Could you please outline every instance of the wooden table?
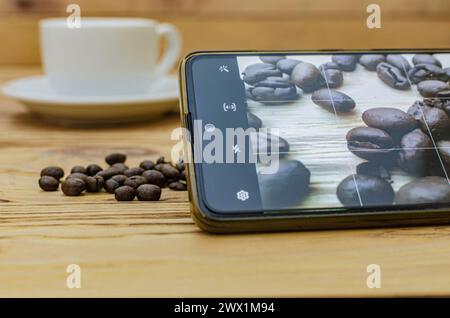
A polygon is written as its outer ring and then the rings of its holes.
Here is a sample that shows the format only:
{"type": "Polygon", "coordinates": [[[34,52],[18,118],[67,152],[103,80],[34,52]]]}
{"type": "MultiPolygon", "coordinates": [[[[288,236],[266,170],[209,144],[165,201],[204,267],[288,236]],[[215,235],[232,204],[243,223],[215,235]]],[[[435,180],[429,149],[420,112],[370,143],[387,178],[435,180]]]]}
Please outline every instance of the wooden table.
{"type": "MultiPolygon", "coordinates": [[[[188,210],[187,193],[164,190],[161,202],[146,202],[118,203],[108,194],[87,195],[73,198],[64,196],[60,193],[44,193],[36,186],[41,167],[52,164],[62,164],[68,170],[72,165],[101,162],[106,154],[112,151],[124,151],[130,155],[130,164],[137,164],[141,159],[169,155],[172,144],[169,137],[172,129],[179,124],[176,116],[168,117],[159,122],[99,129],[72,129],[45,124],[33,117],[13,101],[0,96],[0,296],[175,296],[387,296],[450,295],[450,226],[409,228],[215,236],[201,232],[191,221],[188,210]],[[69,264],[78,264],[81,268],[81,289],[66,288],[66,269],[69,264]],[[367,270],[369,264],[381,265],[382,288],[377,289],[366,288],[367,270]]],[[[0,68],[0,83],[18,77],[39,72],[36,68],[11,68],[0,68]]]]}

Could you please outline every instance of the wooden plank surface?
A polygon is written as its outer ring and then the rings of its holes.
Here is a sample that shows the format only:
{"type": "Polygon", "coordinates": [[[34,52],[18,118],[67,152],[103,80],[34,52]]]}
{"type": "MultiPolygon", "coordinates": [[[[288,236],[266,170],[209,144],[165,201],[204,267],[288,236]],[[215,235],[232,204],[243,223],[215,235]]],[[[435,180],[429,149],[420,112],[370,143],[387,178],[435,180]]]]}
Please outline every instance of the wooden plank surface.
{"type": "MultiPolygon", "coordinates": [[[[169,134],[178,124],[177,117],[168,117],[161,122],[109,128],[85,130],[52,126],[41,122],[29,114],[18,103],[0,96],[0,296],[59,296],[70,297],[95,296],[381,296],[450,295],[450,226],[409,228],[216,236],[203,233],[192,223],[188,211],[187,194],[164,190],[162,201],[149,203],[137,202],[118,204],[107,194],[90,195],[74,198],[65,197],[58,193],[43,193],[37,187],[36,181],[41,167],[50,164],[62,164],[66,169],[76,163],[84,164],[101,161],[106,152],[118,150],[125,151],[130,154],[132,164],[143,158],[169,154],[172,144],[169,140],[169,134]],[[81,265],[81,289],[67,289],[66,284],[66,267],[73,263],[81,265]],[[366,288],[367,266],[374,263],[381,266],[382,286],[379,290],[366,288]]],[[[10,79],[41,72],[36,68],[5,67],[0,69],[0,84],[10,79]]]]}

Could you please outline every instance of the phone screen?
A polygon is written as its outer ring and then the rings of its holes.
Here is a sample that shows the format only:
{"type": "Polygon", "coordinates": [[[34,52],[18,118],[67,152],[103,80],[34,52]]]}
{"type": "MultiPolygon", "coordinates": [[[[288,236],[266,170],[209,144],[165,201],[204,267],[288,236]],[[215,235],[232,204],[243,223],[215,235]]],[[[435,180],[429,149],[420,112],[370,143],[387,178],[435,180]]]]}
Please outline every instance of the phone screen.
{"type": "Polygon", "coordinates": [[[197,188],[205,205],[212,211],[219,213],[338,213],[344,211],[376,211],[402,209],[422,209],[426,207],[448,207],[450,200],[450,52],[409,52],[322,53],[262,54],[257,55],[215,54],[198,55],[189,59],[186,65],[188,105],[192,132],[197,188]]]}

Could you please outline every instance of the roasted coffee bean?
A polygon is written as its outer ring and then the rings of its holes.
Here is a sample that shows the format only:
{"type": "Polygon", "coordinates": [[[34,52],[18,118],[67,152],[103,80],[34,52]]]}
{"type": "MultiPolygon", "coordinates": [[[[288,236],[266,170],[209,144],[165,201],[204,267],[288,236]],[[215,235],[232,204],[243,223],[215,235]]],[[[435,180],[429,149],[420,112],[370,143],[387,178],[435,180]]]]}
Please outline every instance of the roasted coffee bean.
{"type": "Polygon", "coordinates": [[[425,64],[435,65],[439,67],[442,67],[442,65],[439,60],[436,59],[433,55],[427,54],[418,54],[413,57],[412,61],[414,65],[425,64]]]}
{"type": "Polygon", "coordinates": [[[450,202],[450,187],[448,182],[446,178],[433,176],[430,176],[422,178],[413,181],[407,184],[402,186],[398,191],[396,197],[396,204],[412,204],[435,203],[446,203],[450,202]]]}
{"type": "Polygon", "coordinates": [[[250,85],[253,85],[269,77],[281,77],[282,75],[281,71],[277,69],[275,65],[268,63],[258,63],[247,66],[242,73],[244,82],[250,85]]]}
{"type": "Polygon", "coordinates": [[[390,205],[393,203],[395,194],[390,183],[381,178],[365,175],[350,175],[340,182],[337,188],[337,196],[340,202],[346,207],[365,206],[381,206],[390,205]]]}
{"type": "Polygon", "coordinates": [[[180,180],[182,180],[186,181],[186,173],[184,169],[180,174],[180,180]]]}
{"type": "Polygon", "coordinates": [[[403,75],[407,74],[411,67],[410,63],[401,55],[397,54],[390,54],[386,56],[386,62],[391,65],[397,68],[403,75]]]}
{"type": "Polygon", "coordinates": [[[437,149],[439,150],[440,156],[442,160],[446,170],[449,169],[450,169],[450,140],[442,140],[437,143],[437,149]]]}
{"type": "Polygon", "coordinates": [[[157,201],[160,199],[161,193],[161,188],[156,185],[150,184],[146,184],[139,186],[136,191],[137,196],[138,200],[143,201],[157,201]]]}
{"type": "Polygon", "coordinates": [[[424,103],[425,102],[420,101],[416,101],[407,111],[407,113],[414,117],[417,120],[420,124],[423,120],[423,112],[427,109],[432,108],[424,103]]]}
{"type": "Polygon", "coordinates": [[[105,160],[108,164],[112,166],[113,165],[117,163],[124,163],[126,160],[126,155],[121,153],[110,153],[105,159],[105,160]]]}
{"type": "Polygon", "coordinates": [[[301,162],[294,160],[280,160],[278,163],[278,170],[274,173],[259,173],[258,178],[260,183],[261,199],[262,197],[263,206],[268,209],[275,209],[281,206],[286,207],[296,206],[299,203],[306,197],[309,192],[310,172],[301,162]]]}
{"type": "Polygon", "coordinates": [[[147,184],[148,182],[147,178],[146,178],[142,176],[133,176],[129,178],[124,182],[124,185],[127,185],[132,187],[135,189],[144,184],[147,184]]]}
{"type": "Polygon", "coordinates": [[[165,163],[165,157],[163,156],[161,156],[156,160],[156,164],[160,164],[165,163]]]}
{"type": "Polygon", "coordinates": [[[427,97],[450,97],[450,85],[447,83],[442,81],[436,80],[428,80],[420,82],[417,86],[419,91],[422,96],[427,97]]]}
{"type": "Polygon", "coordinates": [[[86,188],[85,182],[83,180],[76,178],[67,178],[62,184],[61,188],[63,193],[67,196],[79,196],[86,188]]]}
{"type": "Polygon", "coordinates": [[[332,58],[332,62],[336,63],[342,71],[351,72],[355,70],[359,57],[358,55],[345,55],[341,54],[339,55],[333,55],[332,58]]]}
{"type": "Polygon", "coordinates": [[[371,162],[363,162],[356,166],[356,170],[358,175],[364,175],[382,178],[385,179],[390,179],[391,177],[389,170],[384,166],[377,163],[371,162]]]}
{"type": "Polygon", "coordinates": [[[446,68],[444,70],[446,73],[448,78],[450,79],[450,67],[446,68]]]}
{"type": "Polygon", "coordinates": [[[142,175],[143,176],[148,180],[148,183],[156,185],[160,187],[164,187],[166,182],[165,176],[159,171],[155,170],[147,170],[149,171],[145,171],[142,175]]]}
{"type": "Polygon", "coordinates": [[[325,70],[331,69],[340,70],[340,68],[338,64],[334,62],[327,62],[325,63],[320,65],[319,67],[319,71],[321,72],[325,70]]]}
{"type": "Polygon", "coordinates": [[[264,162],[269,161],[275,154],[278,157],[283,157],[287,155],[289,151],[290,147],[288,142],[283,138],[269,133],[259,132],[258,133],[250,135],[250,139],[253,147],[256,151],[257,159],[264,162]]]}
{"type": "Polygon", "coordinates": [[[59,187],[59,180],[51,176],[45,175],[39,179],[39,185],[42,190],[47,191],[57,191],[59,187]]]}
{"type": "Polygon", "coordinates": [[[450,135],[450,119],[446,112],[438,108],[433,108],[429,107],[424,109],[423,110],[423,116],[420,121],[422,126],[422,130],[427,133],[431,133],[431,135],[436,141],[438,140],[447,139],[450,135]]]}
{"type": "Polygon", "coordinates": [[[404,112],[398,108],[380,107],[366,110],[362,115],[362,119],[366,125],[370,127],[377,128],[386,131],[390,136],[399,141],[403,135],[412,130],[418,127],[417,122],[414,117],[409,114],[404,112]]]}
{"type": "Polygon", "coordinates": [[[320,85],[320,72],[317,67],[312,64],[308,63],[298,63],[294,68],[291,74],[291,80],[295,85],[299,87],[305,92],[311,92],[317,89],[320,85]]]}
{"type": "Polygon", "coordinates": [[[121,173],[118,169],[114,167],[110,167],[97,173],[97,175],[98,175],[104,178],[105,181],[116,175],[121,174],[121,173]]]}
{"type": "Polygon", "coordinates": [[[81,180],[85,182],[86,182],[86,178],[89,177],[85,174],[76,172],[75,173],[71,173],[71,174],[67,176],[66,180],[72,178],[76,178],[81,180]]]}
{"type": "Polygon", "coordinates": [[[107,192],[112,194],[113,192],[114,194],[115,190],[121,186],[118,181],[111,179],[110,179],[105,182],[104,187],[107,192]]]}
{"type": "Polygon", "coordinates": [[[154,170],[160,171],[161,168],[164,163],[157,163],[154,168],[154,170]]]}
{"type": "Polygon", "coordinates": [[[355,102],[352,98],[345,94],[341,92],[334,90],[330,90],[325,88],[317,90],[313,93],[311,98],[314,103],[318,105],[323,107],[329,111],[334,112],[347,112],[352,111],[355,107],[355,102]]]}
{"type": "Polygon", "coordinates": [[[265,103],[269,103],[283,101],[289,101],[298,99],[300,95],[298,91],[294,85],[289,86],[291,87],[284,88],[262,87],[263,86],[257,87],[248,87],[246,90],[246,96],[251,99],[257,101],[265,103]]]}
{"type": "Polygon", "coordinates": [[[450,117],[450,99],[442,98],[443,99],[437,98],[427,98],[423,100],[423,105],[425,105],[431,107],[435,107],[444,110],[450,117]]]}
{"type": "Polygon", "coordinates": [[[330,88],[335,88],[340,87],[343,83],[343,76],[342,71],[333,69],[329,69],[321,71],[320,83],[323,87],[330,88]]]}
{"type": "Polygon", "coordinates": [[[55,166],[50,166],[41,170],[40,176],[50,176],[58,180],[60,180],[64,175],[64,171],[62,168],[55,166]]]}
{"type": "Polygon", "coordinates": [[[135,167],[133,168],[132,168],[125,170],[124,175],[127,175],[125,176],[130,177],[140,175],[144,172],[144,169],[140,167],[135,167]]]}
{"type": "Polygon", "coordinates": [[[287,58],[288,59],[283,59],[279,60],[276,64],[277,68],[282,72],[289,75],[293,72],[292,71],[297,64],[301,63],[301,61],[287,58]]]}
{"type": "Polygon", "coordinates": [[[399,153],[399,159],[398,161],[400,168],[409,173],[416,176],[425,176],[428,172],[429,164],[432,158],[432,156],[436,154],[431,139],[419,129],[416,129],[403,136],[400,143],[401,149],[399,153]]]}
{"type": "Polygon", "coordinates": [[[410,79],[413,84],[417,84],[420,82],[427,80],[438,80],[447,81],[448,77],[445,71],[441,68],[435,65],[431,64],[419,64],[410,69],[408,73],[410,79]]]}
{"type": "Polygon", "coordinates": [[[117,188],[114,193],[115,195],[115,199],[118,201],[133,201],[136,195],[135,189],[129,186],[122,186],[118,188],[117,188]]]}
{"type": "Polygon", "coordinates": [[[112,177],[111,178],[111,179],[119,183],[119,185],[123,185],[124,183],[128,178],[127,176],[119,174],[120,175],[116,175],[112,177]]]}
{"type": "Polygon", "coordinates": [[[88,175],[87,169],[85,167],[81,166],[74,166],[71,170],[71,174],[77,173],[81,173],[87,175],[88,175]]]}
{"type": "Polygon", "coordinates": [[[159,171],[169,180],[178,180],[179,178],[179,173],[178,169],[177,169],[170,164],[166,163],[162,165],[159,171]]]}
{"type": "Polygon", "coordinates": [[[359,62],[364,68],[370,71],[376,71],[376,69],[377,65],[381,63],[386,61],[386,57],[384,55],[380,54],[364,54],[366,55],[361,55],[359,62]]]}
{"type": "Polygon", "coordinates": [[[86,167],[86,171],[89,176],[94,176],[99,172],[103,170],[99,165],[95,164],[91,164],[86,167]]]}
{"type": "Polygon", "coordinates": [[[249,127],[253,128],[257,130],[261,128],[262,126],[262,120],[258,117],[252,113],[248,112],[247,113],[247,118],[249,127]]]}
{"type": "Polygon", "coordinates": [[[348,148],[351,152],[357,156],[367,160],[371,160],[380,162],[384,164],[387,164],[394,159],[395,151],[394,141],[388,133],[381,129],[369,127],[356,127],[349,131],[346,136],[348,148]]]}
{"type": "Polygon", "coordinates": [[[99,192],[103,187],[104,185],[104,181],[103,177],[97,175],[95,176],[88,176],[85,181],[86,187],[87,192],[91,192],[91,193],[95,192],[99,192]]]}
{"type": "Polygon", "coordinates": [[[149,160],[145,160],[140,163],[140,168],[144,169],[146,172],[146,170],[150,170],[154,169],[155,165],[155,163],[153,161],[149,160]]]}
{"type": "Polygon", "coordinates": [[[405,90],[409,88],[410,84],[406,76],[396,67],[384,62],[377,64],[376,70],[378,77],[385,83],[391,87],[396,89],[405,90]]]}
{"type": "Polygon", "coordinates": [[[264,55],[266,56],[261,56],[259,57],[262,62],[265,63],[276,64],[281,60],[286,59],[286,56],[282,56],[268,55],[264,55]]]}
{"type": "MultiPolygon", "coordinates": [[[[183,159],[179,159],[176,164],[175,167],[176,165],[176,167],[180,172],[184,170],[185,168],[185,163],[183,159]]],[[[248,116],[248,113],[247,114],[248,116]]]]}
{"type": "Polygon", "coordinates": [[[186,191],[187,189],[187,185],[184,183],[180,182],[176,181],[178,182],[173,182],[168,185],[170,189],[177,191],[186,191]]]}
{"type": "Polygon", "coordinates": [[[112,168],[116,168],[119,172],[121,174],[122,174],[127,170],[130,168],[125,164],[123,163],[117,163],[111,166],[112,168]]]}

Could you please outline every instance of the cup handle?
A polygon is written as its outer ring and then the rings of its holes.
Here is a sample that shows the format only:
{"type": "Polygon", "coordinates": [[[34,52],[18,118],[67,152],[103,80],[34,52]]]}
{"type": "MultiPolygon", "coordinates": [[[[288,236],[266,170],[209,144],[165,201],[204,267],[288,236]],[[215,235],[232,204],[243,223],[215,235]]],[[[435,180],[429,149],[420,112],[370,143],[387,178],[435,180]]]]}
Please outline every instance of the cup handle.
{"type": "Polygon", "coordinates": [[[156,32],[159,38],[165,37],[167,40],[167,46],[163,55],[155,70],[155,74],[159,75],[163,75],[168,73],[173,67],[176,63],[178,59],[181,52],[181,38],[180,34],[178,30],[174,25],[167,23],[160,23],[156,28],[156,32]]]}

